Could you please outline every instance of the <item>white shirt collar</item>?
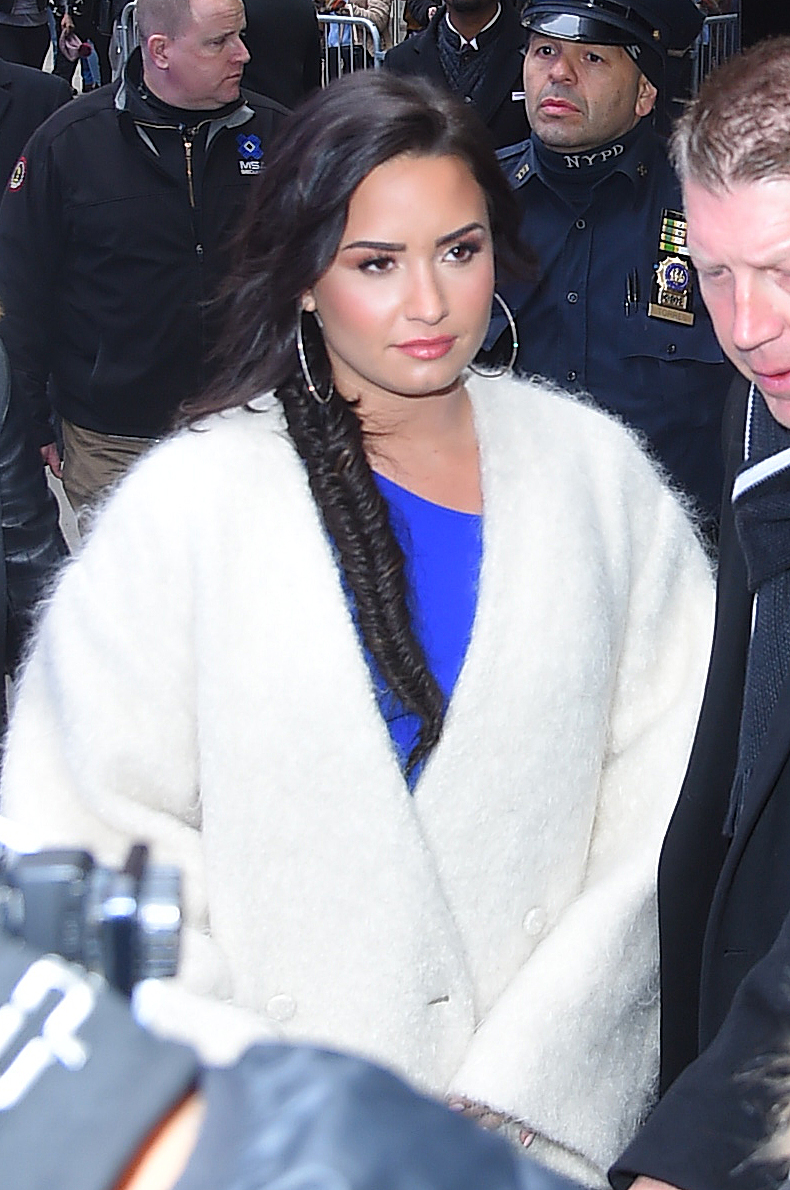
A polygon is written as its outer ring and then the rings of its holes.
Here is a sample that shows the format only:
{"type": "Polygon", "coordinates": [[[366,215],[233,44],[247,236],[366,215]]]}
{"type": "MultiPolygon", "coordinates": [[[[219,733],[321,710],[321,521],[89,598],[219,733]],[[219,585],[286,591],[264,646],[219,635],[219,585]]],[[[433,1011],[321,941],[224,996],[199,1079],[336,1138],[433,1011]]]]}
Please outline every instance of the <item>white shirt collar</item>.
{"type": "Polygon", "coordinates": [[[466,45],[470,46],[473,50],[478,51],[479,47],[477,40],[479,34],[486,31],[492,27],[498,19],[502,11],[500,2],[497,6],[497,10],[492,18],[472,39],[468,40],[463,37],[451,22],[449,12],[444,13],[448,25],[460,39],[462,50],[466,45]]]}

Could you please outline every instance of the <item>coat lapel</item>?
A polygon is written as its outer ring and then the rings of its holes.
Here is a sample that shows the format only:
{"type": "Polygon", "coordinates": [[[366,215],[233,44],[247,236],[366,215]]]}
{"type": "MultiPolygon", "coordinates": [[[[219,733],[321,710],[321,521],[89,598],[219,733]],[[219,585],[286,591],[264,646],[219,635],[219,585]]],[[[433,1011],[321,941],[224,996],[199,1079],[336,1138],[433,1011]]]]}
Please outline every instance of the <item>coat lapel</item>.
{"type": "Polygon", "coordinates": [[[512,102],[510,96],[514,78],[518,75],[523,39],[522,29],[514,14],[504,6],[500,20],[504,21],[504,26],[498,38],[490,61],[481,93],[476,108],[483,121],[487,123],[493,116],[503,102],[512,102]]]}

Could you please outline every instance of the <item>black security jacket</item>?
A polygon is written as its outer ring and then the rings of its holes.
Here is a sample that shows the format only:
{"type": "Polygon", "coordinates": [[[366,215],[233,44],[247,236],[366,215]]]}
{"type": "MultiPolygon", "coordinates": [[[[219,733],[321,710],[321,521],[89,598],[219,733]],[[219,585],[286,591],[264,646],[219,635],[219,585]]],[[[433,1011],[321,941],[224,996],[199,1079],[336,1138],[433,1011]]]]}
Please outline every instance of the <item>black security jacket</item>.
{"type": "Polygon", "coordinates": [[[662,1098],[642,1131],[617,1164],[613,1184],[625,1187],[633,1174],[644,1173],[689,1190],[769,1190],[779,1184],[780,1173],[753,1158],[772,1127],[771,1110],[780,1093],[770,1079],[775,1059],[790,1055],[790,681],[784,686],[751,780],[747,802],[731,843],[723,834],[735,766],[752,606],[729,500],[734,472],[742,459],[747,385],[740,379],[734,384],[725,422],[728,463],[721,527],[721,546],[714,644],[700,720],[684,785],[662,851],[659,880],[662,990],[662,1098]]]}
{"type": "MultiPolygon", "coordinates": [[[[190,186],[183,145],[188,129],[172,128],[173,152],[158,154],[127,108],[127,80],[79,98],[55,114],[29,141],[24,169],[13,179],[0,205],[0,302],[4,308],[3,335],[11,362],[14,390],[29,407],[41,443],[52,441],[48,419],[47,380],[54,410],[77,425],[103,433],[155,438],[167,429],[181,402],[200,387],[207,348],[204,301],[212,295],[225,265],[227,243],[265,161],[266,147],[285,110],[273,101],[246,93],[243,106],[209,127],[204,169],[190,186]]],[[[139,56],[134,55],[127,70],[139,69],[139,56]]]]}

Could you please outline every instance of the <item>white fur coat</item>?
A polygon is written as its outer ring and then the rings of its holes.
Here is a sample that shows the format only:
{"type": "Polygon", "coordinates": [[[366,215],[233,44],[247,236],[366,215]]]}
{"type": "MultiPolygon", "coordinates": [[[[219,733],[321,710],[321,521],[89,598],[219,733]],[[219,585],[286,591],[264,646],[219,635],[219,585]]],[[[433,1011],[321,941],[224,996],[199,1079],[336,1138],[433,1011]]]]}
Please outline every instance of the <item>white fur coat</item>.
{"type": "Polygon", "coordinates": [[[46,615],[20,690],[8,745],[2,794],[6,811],[52,841],[77,840],[116,862],[132,839],[149,840],[156,858],[181,864],[186,878],[188,930],[182,978],[153,1012],[215,1051],[233,1048],[232,1011],[206,1007],[206,994],[255,1013],[255,1030],[362,1051],[440,1094],[451,1088],[511,1113],[539,1132],[538,1152],[552,1163],[597,1180],[636,1127],[652,1093],[657,1061],[655,874],[660,841],[681,782],[702,692],[713,616],[709,569],[683,513],[625,430],[601,414],[532,383],[471,379],[482,463],[484,550],[473,635],[438,746],[411,797],[394,757],[325,534],[277,410],[232,412],[166,443],[142,461],[113,497],[79,559],[68,567],[46,615]]]}

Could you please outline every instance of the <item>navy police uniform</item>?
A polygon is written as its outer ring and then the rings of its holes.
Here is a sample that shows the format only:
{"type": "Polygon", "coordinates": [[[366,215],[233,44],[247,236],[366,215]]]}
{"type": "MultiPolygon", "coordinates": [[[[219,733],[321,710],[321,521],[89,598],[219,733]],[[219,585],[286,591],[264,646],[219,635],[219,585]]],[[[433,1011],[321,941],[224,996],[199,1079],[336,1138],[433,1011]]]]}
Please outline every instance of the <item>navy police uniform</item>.
{"type": "MultiPolygon", "coordinates": [[[[686,246],[679,185],[650,115],[612,141],[585,152],[553,151],[535,135],[499,152],[523,213],[523,237],[538,254],[538,277],[533,283],[500,287],[515,312],[520,344],[516,363],[520,371],[542,375],[573,391],[586,392],[641,433],[672,478],[692,497],[712,528],[717,522],[723,471],[719,424],[733,369],[725,361],[698,293],[686,246]]],[[[666,93],[670,58],[686,51],[700,32],[703,18],[693,0],[527,0],[520,18],[530,33],[563,41],[620,46],[661,95],[666,93]]],[[[494,321],[486,345],[495,344],[503,328],[494,321]]]]}
{"type": "Polygon", "coordinates": [[[535,137],[500,152],[499,157],[523,210],[523,236],[538,255],[538,278],[533,284],[500,287],[517,320],[520,343],[516,366],[523,372],[548,377],[570,391],[588,392],[601,405],[644,434],[658,459],[712,520],[717,516],[723,476],[720,431],[723,402],[732,374],[715,337],[711,323],[691,280],[692,325],[650,314],[651,298],[656,296],[656,266],[664,253],[660,247],[664,211],[681,211],[680,186],[647,116],[635,129],[610,144],[582,155],[550,152],[535,137]]]}

